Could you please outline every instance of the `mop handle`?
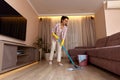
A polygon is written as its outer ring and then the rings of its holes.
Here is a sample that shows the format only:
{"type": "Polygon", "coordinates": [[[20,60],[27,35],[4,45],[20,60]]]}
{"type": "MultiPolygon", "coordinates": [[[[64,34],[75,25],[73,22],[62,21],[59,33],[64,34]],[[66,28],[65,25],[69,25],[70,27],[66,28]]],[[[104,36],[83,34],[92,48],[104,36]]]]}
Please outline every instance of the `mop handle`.
{"type": "MultiPolygon", "coordinates": [[[[74,66],[75,64],[69,54],[65,47],[62,45],[62,48],[65,52],[68,57],[72,63],[74,66]]],[[[58,42],[61,43],[60,39],[58,39],[58,42]]]]}

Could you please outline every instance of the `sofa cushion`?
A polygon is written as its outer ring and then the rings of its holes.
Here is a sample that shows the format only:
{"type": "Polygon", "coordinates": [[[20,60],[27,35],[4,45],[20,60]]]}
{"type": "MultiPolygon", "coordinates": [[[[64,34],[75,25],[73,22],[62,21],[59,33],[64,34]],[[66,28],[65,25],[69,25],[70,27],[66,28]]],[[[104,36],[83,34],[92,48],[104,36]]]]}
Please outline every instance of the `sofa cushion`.
{"type": "Polygon", "coordinates": [[[106,45],[106,44],[108,37],[103,37],[105,38],[98,39],[96,42],[95,46],[98,47],[105,47],[106,45]]]}
{"type": "Polygon", "coordinates": [[[106,46],[109,46],[120,45],[120,32],[115,34],[114,34],[110,36],[109,36],[108,40],[106,44],[106,46]]]}
{"type": "Polygon", "coordinates": [[[105,59],[117,61],[120,61],[120,45],[116,46],[112,46],[99,48],[92,49],[87,52],[88,55],[91,56],[105,59]]]}

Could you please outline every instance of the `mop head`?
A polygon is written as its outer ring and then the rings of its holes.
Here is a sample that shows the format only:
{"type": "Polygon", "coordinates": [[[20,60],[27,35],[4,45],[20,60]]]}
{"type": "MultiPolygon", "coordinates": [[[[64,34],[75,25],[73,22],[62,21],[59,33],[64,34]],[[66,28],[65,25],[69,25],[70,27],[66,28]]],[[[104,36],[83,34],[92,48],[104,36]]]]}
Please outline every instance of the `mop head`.
{"type": "Polygon", "coordinates": [[[77,65],[73,65],[75,66],[71,68],[67,68],[67,70],[71,71],[75,70],[79,70],[83,69],[79,66],[77,65]]]}

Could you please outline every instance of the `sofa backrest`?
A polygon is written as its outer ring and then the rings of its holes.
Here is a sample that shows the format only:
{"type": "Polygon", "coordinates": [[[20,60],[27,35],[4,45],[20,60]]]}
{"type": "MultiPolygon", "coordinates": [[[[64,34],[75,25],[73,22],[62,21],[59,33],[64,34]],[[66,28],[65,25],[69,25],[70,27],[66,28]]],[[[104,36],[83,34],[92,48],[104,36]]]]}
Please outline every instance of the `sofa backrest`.
{"type": "Polygon", "coordinates": [[[106,44],[106,46],[111,46],[120,45],[120,32],[115,34],[114,34],[110,36],[109,36],[108,40],[106,44]]]}
{"type": "Polygon", "coordinates": [[[95,47],[105,47],[106,45],[106,43],[108,39],[108,37],[103,37],[105,38],[98,39],[96,42],[95,47]]]}

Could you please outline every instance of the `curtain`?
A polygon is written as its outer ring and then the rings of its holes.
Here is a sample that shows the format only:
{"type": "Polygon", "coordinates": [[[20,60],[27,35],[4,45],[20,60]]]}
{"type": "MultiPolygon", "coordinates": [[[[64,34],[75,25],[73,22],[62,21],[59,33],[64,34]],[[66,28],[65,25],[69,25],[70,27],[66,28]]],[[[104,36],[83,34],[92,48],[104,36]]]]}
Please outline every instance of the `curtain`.
{"type": "Polygon", "coordinates": [[[94,19],[90,16],[87,16],[83,17],[74,17],[70,18],[69,23],[69,24],[66,40],[65,45],[67,48],[68,49],[73,49],[75,47],[84,46],[88,47],[86,46],[94,46],[95,40],[95,35],[94,31],[95,33],[94,29],[95,25],[94,27],[94,19]]]}
{"type": "Polygon", "coordinates": [[[39,27],[39,38],[42,38],[43,45],[42,46],[43,48],[48,50],[49,48],[50,50],[51,40],[51,19],[49,18],[40,18],[39,27]]]}
{"type": "Polygon", "coordinates": [[[81,23],[82,23],[81,27],[82,25],[82,45],[85,46],[94,46],[95,44],[95,32],[94,27],[95,29],[94,22],[94,18],[92,17],[83,17],[81,23]]]}
{"type": "MultiPolygon", "coordinates": [[[[85,47],[90,46],[94,46],[95,40],[95,35],[94,31],[95,33],[94,29],[95,25],[94,27],[94,21],[93,17],[89,16],[82,16],[84,17],[78,16],[80,17],[69,17],[68,31],[66,37],[65,43],[65,47],[68,49],[72,49],[76,47],[83,46],[87,46],[85,47]]],[[[60,22],[60,17],[55,17],[57,18],[50,17],[52,18],[42,18],[40,21],[40,34],[45,43],[49,43],[51,46],[51,28],[55,26],[56,23],[60,22]]],[[[50,49],[50,45],[48,48],[50,49]]]]}

